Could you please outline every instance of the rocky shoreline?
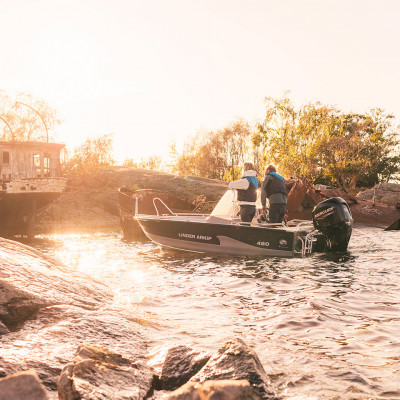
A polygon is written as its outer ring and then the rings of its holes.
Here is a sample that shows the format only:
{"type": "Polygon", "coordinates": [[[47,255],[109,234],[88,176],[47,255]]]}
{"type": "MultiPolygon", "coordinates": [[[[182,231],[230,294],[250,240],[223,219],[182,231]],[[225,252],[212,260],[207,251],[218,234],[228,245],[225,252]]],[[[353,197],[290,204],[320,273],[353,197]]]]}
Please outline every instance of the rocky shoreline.
{"type": "MultiPolygon", "coordinates": [[[[149,358],[146,322],[127,314],[113,303],[113,293],[107,286],[48,257],[28,246],[10,240],[0,239],[0,400],[38,399],[63,400],[96,399],[152,399],[165,398],[171,400],[190,399],[276,399],[273,382],[274,371],[271,366],[263,367],[254,351],[241,340],[234,337],[213,354],[178,345],[169,349],[164,360],[155,368],[149,358]]],[[[149,180],[149,172],[140,172],[140,176],[128,173],[123,180],[119,173],[102,190],[82,189],[66,193],[39,215],[37,233],[60,233],[78,230],[82,232],[120,232],[116,187],[120,185],[130,186],[134,182],[149,189],[170,187],[173,194],[189,204],[194,204],[200,193],[207,193],[207,201],[216,201],[227,185],[222,182],[213,182],[209,185],[208,180],[186,177],[175,178],[157,173],[149,180]]],[[[400,194],[400,185],[382,186],[359,194],[352,202],[352,212],[359,207],[361,216],[365,215],[365,203],[372,212],[396,209],[400,194]],[[395,203],[383,204],[389,196],[395,203]]]]}
{"type": "Polygon", "coordinates": [[[10,240],[0,238],[0,400],[31,400],[54,399],[67,400],[90,399],[156,399],[161,397],[169,399],[276,399],[269,377],[254,351],[240,339],[233,338],[212,355],[179,344],[169,349],[157,372],[149,361],[146,327],[141,321],[126,315],[112,303],[113,295],[108,287],[49,258],[30,247],[10,240]]]}

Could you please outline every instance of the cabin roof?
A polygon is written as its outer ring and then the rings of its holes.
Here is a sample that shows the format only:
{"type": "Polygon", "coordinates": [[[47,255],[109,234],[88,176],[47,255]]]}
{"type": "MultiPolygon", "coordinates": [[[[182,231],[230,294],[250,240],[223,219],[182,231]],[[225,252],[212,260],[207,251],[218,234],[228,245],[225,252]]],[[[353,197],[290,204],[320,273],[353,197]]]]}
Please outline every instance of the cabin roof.
{"type": "Polygon", "coordinates": [[[21,142],[13,141],[0,141],[0,147],[6,147],[11,148],[9,147],[20,148],[40,148],[44,150],[60,150],[66,146],[65,144],[59,143],[52,143],[37,141],[25,141],[21,142]]]}

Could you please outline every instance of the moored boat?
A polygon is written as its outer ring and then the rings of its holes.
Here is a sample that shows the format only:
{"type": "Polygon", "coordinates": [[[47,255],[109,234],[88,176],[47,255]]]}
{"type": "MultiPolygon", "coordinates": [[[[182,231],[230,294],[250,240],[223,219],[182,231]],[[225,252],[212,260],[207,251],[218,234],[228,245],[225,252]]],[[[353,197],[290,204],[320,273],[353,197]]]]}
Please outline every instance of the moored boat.
{"type": "Polygon", "coordinates": [[[62,176],[61,165],[61,152],[65,144],[29,141],[27,142],[0,142],[0,236],[6,236],[25,235],[31,238],[34,234],[35,220],[36,215],[65,191],[67,180],[62,176]]]}

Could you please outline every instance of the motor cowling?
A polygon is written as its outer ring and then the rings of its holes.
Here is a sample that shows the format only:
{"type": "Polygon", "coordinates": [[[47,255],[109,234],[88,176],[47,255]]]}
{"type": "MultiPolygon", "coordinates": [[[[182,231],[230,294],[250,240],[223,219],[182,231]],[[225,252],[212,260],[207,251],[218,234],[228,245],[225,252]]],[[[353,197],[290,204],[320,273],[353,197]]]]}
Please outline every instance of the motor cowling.
{"type": "Polygon", "coordinates": [[[351,236],[353,219],[352,218],[349,206],[346,201],[339,197],[335,197],[322,201],[316,205],[313,211],[313,225],[326,239],[325,250],[332,251],[343,251],[347,250],[348,244],[351,236]]]}

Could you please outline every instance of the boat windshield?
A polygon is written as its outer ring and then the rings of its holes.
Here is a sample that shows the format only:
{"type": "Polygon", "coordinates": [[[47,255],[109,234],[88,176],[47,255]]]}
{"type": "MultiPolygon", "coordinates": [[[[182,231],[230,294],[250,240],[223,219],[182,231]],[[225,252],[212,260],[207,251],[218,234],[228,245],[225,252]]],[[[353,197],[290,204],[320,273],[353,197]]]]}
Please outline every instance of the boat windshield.
{"type": "Polygon", "coordinates": [[[211,214],[211,216],[222,218],[231,219],[237,212],[237,207],[238,209],[236,198],[236,191],[232,190],[227,190],[221,198],[215,207],[211,214]]]}
{"type": "MultiPolygon", "coordinates": [[[[239,207],[237,203],[237,192],[234,190],[227,190],[215,207],[211,214],[211,216],[227,219],[231,219],[234,217],[239,215],[239,207]]],[[[260,194],[258,189],[257,191],[257,200],[256,207],[261,208],[260,194]]]]}

